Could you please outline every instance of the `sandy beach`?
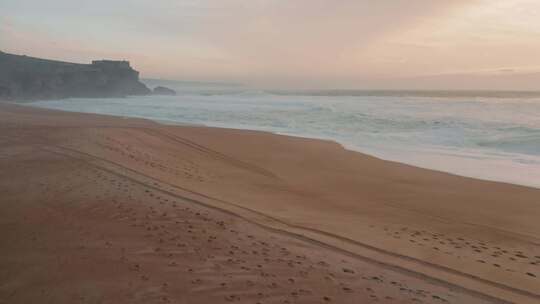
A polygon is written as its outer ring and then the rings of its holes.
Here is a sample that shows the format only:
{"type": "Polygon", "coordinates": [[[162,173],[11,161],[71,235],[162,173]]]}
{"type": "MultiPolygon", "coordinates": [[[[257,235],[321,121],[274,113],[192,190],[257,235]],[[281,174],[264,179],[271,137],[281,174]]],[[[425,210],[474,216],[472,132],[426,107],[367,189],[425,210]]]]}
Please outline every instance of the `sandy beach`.
{"type": "Polygon", "coordinates": [[[467,178],[382,160],[345,149],[334,142],[277,135],[263,132],[188,126],[163,125],[147,120],[46,110],[0,102],[0,303],[391,303],[540,303],[540,189],[467,178]]]}

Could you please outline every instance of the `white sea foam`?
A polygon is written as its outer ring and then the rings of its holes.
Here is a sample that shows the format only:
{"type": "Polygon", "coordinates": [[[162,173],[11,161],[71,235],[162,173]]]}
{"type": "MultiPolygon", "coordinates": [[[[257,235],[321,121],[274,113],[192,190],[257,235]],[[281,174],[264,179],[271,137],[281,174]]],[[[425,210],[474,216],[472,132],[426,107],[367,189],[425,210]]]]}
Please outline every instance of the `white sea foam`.
{"type": "Polygon", "coordinates": [[[73,99],[32,102],[34,106],[72,111],[140,117],[173,123],[187,123],[223,127],[268,131],[283,134],[335,140],[348,148],[386,159],[471,177],[512,183],[540,188],[540,97],[518,94],[469,94],[445,92],[439,94],[353,91],[349,94],[345,91],[295,92],[273,92],[222,88],[215,90],[203,90],[199,89],[182,89],[177,97],[161,97],[157,96],[103,99],[73,99]]]}

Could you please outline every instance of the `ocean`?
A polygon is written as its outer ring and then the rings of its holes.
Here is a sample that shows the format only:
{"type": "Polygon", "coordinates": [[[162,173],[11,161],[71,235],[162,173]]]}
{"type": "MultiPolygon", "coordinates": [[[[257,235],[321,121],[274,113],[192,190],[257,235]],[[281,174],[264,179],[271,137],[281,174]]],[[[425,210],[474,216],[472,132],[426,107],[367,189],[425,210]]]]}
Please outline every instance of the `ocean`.
{"type": "Polygon", "coordinates": [[[97,99],[69,99],[31,102],[33,106],[71,111],[145,118],[169,124],[193,124],[220,127],[267,131],[280,134],[332,140],[341,144],[346,148],[384,159],[475,178],[498,181],[540,188],[540,92],[434,91],[371,91],[349,90],[256,90],[233,85],[217,84],[183,83],[172,87],[178,91],[178,96],[155,96],[97,99]]]}

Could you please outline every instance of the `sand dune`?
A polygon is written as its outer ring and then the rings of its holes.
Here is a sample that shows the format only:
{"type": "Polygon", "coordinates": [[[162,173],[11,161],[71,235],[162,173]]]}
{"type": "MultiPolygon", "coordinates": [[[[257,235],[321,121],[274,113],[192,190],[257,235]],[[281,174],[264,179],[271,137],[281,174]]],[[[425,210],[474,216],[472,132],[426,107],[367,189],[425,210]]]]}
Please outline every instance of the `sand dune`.
{"type": "Polygon", "coordinates": [[[261,132],[195,127],[166,126],[143,120],[45,110],[6,104],[0,104],[0,256],[0,303],[426,303],[539,303],[540,296],[540,190],[507,184],[470,179],[385,161],[346,150],[333,142],[280,136],[261,132]]]}

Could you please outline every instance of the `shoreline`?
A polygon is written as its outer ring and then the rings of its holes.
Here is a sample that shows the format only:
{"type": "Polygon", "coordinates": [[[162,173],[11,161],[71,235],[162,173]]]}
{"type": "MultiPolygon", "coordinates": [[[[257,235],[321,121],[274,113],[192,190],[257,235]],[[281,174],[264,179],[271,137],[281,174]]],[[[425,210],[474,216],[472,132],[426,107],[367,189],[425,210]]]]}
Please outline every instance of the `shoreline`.
{"type": "MultiPolygon", "coordinates": [[[[434,164],[443,162],[462,163],[469,160],[465,157],[459,156],[452,156],[453,150],[439,150],[430,152],[426,150],[415,151],[403,148],[397,152],[395,148],[389,147],[360,147],[352,143],[336,138],[290,132],[275,131],[265,127],[255,128],[248,128],[237,126],[230,126],[219,124],[202,124],[185,123],[174,120],[165,120],[161,119],[135,115],[127,116],[104,113],[80,112],[63,109],[58,109],[47,107],[43,107],[31,104],[25,104],[32,107],[51,109],[68,112],[107,115],[119,117],[129,117],[141,119],[147,119],[168,125],[188,126],[192,125],[197,126],[203,126],[213,128],[267,132],[272,134],[336,142],[347,150],[371,156],[382,160],[389,161],[458,176],[462,177],[510,184],[540,189],[540,184],[529,182],[529,180],[535,180],[535,176],[531,176],[527,181],[520,178],[521,174],[514,173],[510,174],[510,177],[496,176],[486,172],[492,168],[501,166],[497,160],[486,160],[480,165],[472,163],[473,166],[479,166],[474,170],[467,170],[468,164],[466,163],[460,167],[449,165],[442,166],[434,164]],[[446,158],[439,159],[441,155],[446,155],[446,158]],[[413,155],[422,155],[422,158],[413,155]]],[[[515,164],[508,169],[512,172],[517,172],[523,166],[522,170],[527,170],[526,165],[519,164],[515,164]]],[[[513,153],[501,152],[500,153],[509,155],[513,153]]],[[[504,162],[505,168],[509,165],[504,162]]]]}
{"type": "MultiPolygon", "coordinates": [[[[256,233],[257,238],[280,235],[295,238],[294,251],[310,245],[305,254],[331,249],[326,258],[334,259],[339,273],[338,256],[345,254],[357,268],[401,277],[398,281],[428,289],[447,288],[455,293],[448,297],[470,303],[489,301],[532,303],[540,299],[536,289],[540,274],[536,265],[540,260],[539,189],[458,176],[380,159],[346,149],[336,142],[275,134],[268,132],[193,126],[170,126],[143,119],[79,113],[0,103],[0,138],[4,143],[0,153],[0,165],[4,169],[0,181],[8,194],[5,198],[41,208],[37,202],[54,205],[59,203],[46,199],[52,195],[58,201],[66,200],[65,205],[54,207],[81,221],[99,220],[105,225],[114,225],[106,216],[112,201],[127,205],[150,192],[154,194],[118,218],[133,218],[133,223],[159,222],[152,211],[144,216],[143,210],[165,207],[171,200],[213,208],[215,217],[236,216],[242,221],[268,230],[256,233]],[[87,196],[94,191],[100,194],[95,198],[104,202],[91,208],[102,210],[99,217],[94,219],[76,210],[92,202],[87,196]],[[41,190],[40,186],[21,193],[22,184],[42,176],[42,183],[55,182],[41,190]],[[94,174],[111,176],[97,189],[94,174]],[[164,205],[155,201],[156,195],[168,198],[164,205]],[[48,169],[32,166],[35,162],[43,164],[48,169]],[[137,217],[129,212],[141,209],[137,217]],[[65,174],[73,174],[83,172],[68,179],[65,174]],[[81,189],[81,195],[68,189],[81,189]]],[[[9,223],[26,236],[36,211],[20,209],[21,223],[10,217],[9,223]]],[[[7,214],[17,214],[11,205],[3,203],[0,207],[7,214]]],[[[204,246],[200,251],[211,256],[223,256],[204,246]]],[[[311,289],[325,280],[305,280],[311,289]]],[[[383,286],[379,292],[403,296],[383,286]]],[[[144,238],[134,237],[129,246],[143,242],[144,238]]],[[[12,261],[11,251],[4,251],[4,255],[12,261]]],[[[176,233],[174,228],[167,228],[167,234],[176,233]]],[[[114,242],[125,242],[120,234],[114,242]]],[[[273,258],[278,253],[269,253],[268,258],[273,258]]],[[[281,245],[294,241],[281,240],[281,245]]],[[[17,251],[26,253],[26,246],[17,251]]],[[[0,298],[7,291],[0,289],[0,298]]],[[[267,270],[274,273],[280,267],[267,270]]],[[[51,228],[51,238],[56,229],[51,228]]]]}

